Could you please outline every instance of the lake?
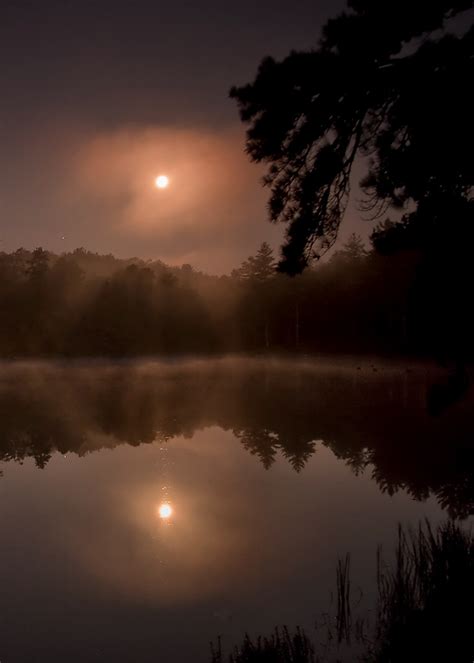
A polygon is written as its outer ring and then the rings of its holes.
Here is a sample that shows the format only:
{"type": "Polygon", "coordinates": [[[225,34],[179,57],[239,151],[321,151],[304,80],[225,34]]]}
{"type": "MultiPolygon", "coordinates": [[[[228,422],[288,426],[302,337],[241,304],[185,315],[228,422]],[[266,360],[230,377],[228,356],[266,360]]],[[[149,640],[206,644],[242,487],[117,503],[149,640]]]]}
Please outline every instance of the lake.
{"type": "Polygon", "coordinates": [[[287,360],[227,358],[211,360],[108,362],[4,363],[0,373],[0,663],[28,662],[205,663],[209,660],[209,642],[221,634],[226,647],[238,642],[246,631],[252,634],[269,632],[276,624],[303,625],[313,638],[315,621],[333,608],[337,560],[350,552],[353,588],[365,610],[374,607],[377,546],[390,558],[399,522],[414,526],[427,516],[434,525],[450,516],[471,524],[474,511],[473,454],[474,425],[472,395],[435,417],[427,413],[426,390],[440,377],[433,367],[346,358],[338,360],[287,360]]]}

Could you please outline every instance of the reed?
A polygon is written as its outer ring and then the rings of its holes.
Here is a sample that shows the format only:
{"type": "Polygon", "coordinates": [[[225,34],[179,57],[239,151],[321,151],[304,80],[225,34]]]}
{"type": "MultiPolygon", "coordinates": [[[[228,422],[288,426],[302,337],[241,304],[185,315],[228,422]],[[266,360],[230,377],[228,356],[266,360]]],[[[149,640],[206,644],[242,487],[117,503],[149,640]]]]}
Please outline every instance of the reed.
{"type": "Polygon", "coordinates": [[[352,596],[349,555],[338,561],[336,572],[336,616],[325,615],[318,625],[325,628],[325,640],[316,647],[301,627],[291,632],[286,626],[273,632],[270,636],[251,639],[247,634],[242,643],[226,656],[219,638],[216,646],[211,645],[212,663],[315,663],[349,661],[363,661],[367,663],[406,663],[412,661],[451,661],[471,663],[474,658],[474,639],[472,633],[474,622],[474,536],[451,520],[434,529],[427,520],[414,531],[399,526],[393,560],[387,564],[379,547],[377,554],[377,595],[375,623],[371,626],[367,615],[355,616],[355,603],[352,596]]]}

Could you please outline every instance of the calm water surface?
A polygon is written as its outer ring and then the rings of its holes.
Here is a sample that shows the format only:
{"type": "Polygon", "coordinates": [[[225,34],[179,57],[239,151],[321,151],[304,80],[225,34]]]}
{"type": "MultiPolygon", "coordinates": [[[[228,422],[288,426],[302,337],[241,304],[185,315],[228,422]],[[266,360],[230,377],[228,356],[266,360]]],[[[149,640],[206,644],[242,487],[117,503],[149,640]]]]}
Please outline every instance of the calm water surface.
{"type": "Polygon", "coordinates": [[[96,364],[8,364],[0,372],[0,662],[206,662],[209,657],[209,641],[222,634],[227,645],[239,640],[244,632],[260,633],[278,624],[304,625],[311,634],[316,617],[331,607],[337,558],[351,552],[353,584],[363,587],[363,602],[373,605],[376,549],[381,543],[389,556],[398,522],[414,524],[427,516],[435,523],[449,515],[469,521],[474,510],[472,447],[474,424],[470,397],[434,419],[426,413],[426,388],[437,377],[425,368],[342,361],[336,363],[242,360],[155,363],[96,364]]]}

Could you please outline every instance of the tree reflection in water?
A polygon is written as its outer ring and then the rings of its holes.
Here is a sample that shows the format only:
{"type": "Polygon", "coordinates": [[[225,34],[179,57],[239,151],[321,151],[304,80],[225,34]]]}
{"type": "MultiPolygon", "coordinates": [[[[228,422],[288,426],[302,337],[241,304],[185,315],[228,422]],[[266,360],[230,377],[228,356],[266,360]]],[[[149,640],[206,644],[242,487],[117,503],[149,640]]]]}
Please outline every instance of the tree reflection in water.
{"type": "Polygon", "coordinates": [[[177,436],[192,436],[195,431],[211,426],[233,431],[235,438],[269,470],[281,454],[298,473],[317,450],[318,442],[327,446],[356,473],[369,472],[381,490],[391,494],[403,489],[419,501],[433,494],[452,517],[465,517],[474,512],[474,422],[471,398],[467,397],[434,418],[426,409],[426,388],[432,378],[424,368],[409,370],[402,367],[363,365],[361,370],[347,364],[232,359],[161,364],[148,362],[117,364],[4,364],[0,384],[0,461],[21,461],[31,456],[42,469],[55,452],[84,455],[100,448],[124,444],[137,445],[170,440],[177,436]]]}

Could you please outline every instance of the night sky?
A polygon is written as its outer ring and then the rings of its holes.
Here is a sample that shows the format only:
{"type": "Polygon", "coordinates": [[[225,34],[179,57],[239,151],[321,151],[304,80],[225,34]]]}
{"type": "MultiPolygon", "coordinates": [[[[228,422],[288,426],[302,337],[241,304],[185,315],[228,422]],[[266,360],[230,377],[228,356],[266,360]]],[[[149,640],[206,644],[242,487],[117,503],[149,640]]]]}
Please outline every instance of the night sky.
{"type": "Polygon", "coordinates": [[[306,49],[316,45],[322,24],[345,4],[328,0],[291,2],[150,2],[146,0],[3,0],[0,11],[1,87],[0,124],[1,153],[0,158],[1,250],[40,246],[59,252],[80,247],[125,257],[159,258],[174,265],[188,262],[208,272],[227,272],[256,249],[265,238],[277,246],[281,230],[266,222],[266,191],[260,186],[261,169],[249,163],[243,151],[245,134],[234,103],[228,97],[229,86],[252,81],[261,58],[269,54],[281,59],[292,49],[306,49]],[[157,191],[153,179],[162,172],[171,178],[167,191],[157,191]]]}

